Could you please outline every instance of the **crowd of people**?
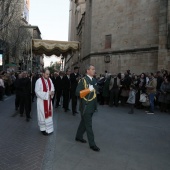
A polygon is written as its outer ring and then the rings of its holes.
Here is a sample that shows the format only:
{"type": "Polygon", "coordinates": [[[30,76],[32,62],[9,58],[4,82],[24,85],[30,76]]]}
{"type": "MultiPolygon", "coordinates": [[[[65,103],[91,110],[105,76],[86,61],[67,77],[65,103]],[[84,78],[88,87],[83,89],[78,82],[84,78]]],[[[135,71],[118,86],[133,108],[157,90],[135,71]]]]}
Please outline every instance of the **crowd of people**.
{"type": "MultiPolygon", "coordinates": [[[[141,73],[140,75],[132,74],[128,69],[124,74],[120,73],[117,74],[115,73],[110,74],[105,71],[105,74],[101,74],[100,77],[95,76],[97,83],[98,87],[97,98],[100,105],[107,105],[113,107],[123,106],[127,103],[131,104],[132,109],[129,113],[134,113],[134,107],[138,109],[142,109],[146,106],[150,106],[150,109],[148,113],[153,114],[155,105],[158,106],[161,112],[167,112],[170,108],[170,75],[167,70],[162,71],[158,71],[155,73],[141,73]],[[148,97],[149,104],[145,106],[145,102],[140,101],[142,94],[146,94],[148,97]],[[133,100],[133,104],[129,102],[128,98],[132,95],[132,89],[135,95],[133,100]]],[[[0,72],[0,100],[3,100],[4,95],[8,96],[15,93],[16,97],[15,102],[15,108],[17,111],[20,107],[20,115],[23,116],[24,108],[27,116],[27,120],[30,120],[31,102],[34,102],[35,94],[35,84],[38,78],[42,76],[41,74],[28,74],[27,72],[17,73],[12,73],[0,72]]],[[[75,93],[79,80],[84,76],[79,74],[79,68],[75,67],[72,73],[69,69],[64,72],[63,71],[51,73],[50,77],[54,85],[55,93],[52,101],[56,109],[62,105],[65,112],[70,111],[69,104],[71,100],[72,113],[74,116],[78,113],[77,108],[77,97],[75,93]]]]}
{"type": "Polygon", "coordinates": [[[31,117],[30,115],[31,109],[31,104],[34,100],[35,92],[34,93],[35,83],[39,76],[38,73],[35,77],[35,74],[29,74],[25,71],[24,71],[20,73],[11,73],[1,72],[0,79],[0,100],[2,101],[4,100],[4,96],[9,96],[13,94],[15,94],[16,98],[15,99],[15,110],[18,111],[19,111],[21,117],[23,117],[24,111],[26,115],[26,120],[29,121],[31,117]]]}
{"type": "Polygon", "coordinates": [[[14,83],[16,79],[15,74],[16,73],[12,73],[0,72],[0,100],[3,100],[3,96],[5,95],[8,96],[14,93],[14,83]]]}
{"type": "MultiPolygon", "coordinates": [[[[148,114],[154,114],[154,111],[155,105],[158,106],[161,112],[167,112],[170,108],[170,75],[167,70],[162,71],[158,71],[155,73],[141,73],[140,75],[132,74],[131,75],[130,70],[127,70],[124,74],[118,73],[120,74],[108,74],[106,70],[105,75],[101,75],[99,79],[98,80],[99,91],[98,92],[98,100],[102,106],[103,105],[105,104],[110,106],[111,108],[114,104],[117,108],[121,103],[121,105],[125,105],[127,103],[131,104],[138,109],[141,109],[146,107],[144,106],[149,106],[148,114]],[[146,94],[146,98],[145,102],[141,100],[142,94],[146,94]],[[132,100],[133,98],[133,102],[128,102],[130,101],[129,96],[132,100]],[[133,94],[132,96],[132,91],[134,92],[133,94]],[[148,101],[146,105],[146,100],[148,101]]],[[[133,107],[132,110],[128,113],[133,113],[133,107]]]]}
{"type": "MultiPolygon", "coordinates": [[[[15,93],[16,96],[15,101],[15,110],[19,111],[21,118],[23,115],[25,110],[26,116],[26,120],[29,121],[31,117],[30,115],[31,109],[31,103],[34,102],[35,94],[35,85],[37,80],[43,76],[43,73],[39,74],[29,74],[25,71],[24,71],[20,73],[12,73],[0,72],[0,100],[3,101],[5,95],[6,96],[10,96],[10,95],[15,93]]],[[[72,113],[74,116],[78,113],[77,108],[77,98],[75,94],[76,89],[78,82],[80,78],[80,74],[78,72],[78,67],[76,67],[75,66],[73,74],[69,69],[65,72],[67,73],[61,71],[59,72],[55,72],[50,74],[50,77],[52,81],[55,88],[55,93],[52,102],[54,104],[55,108],[57,108],[62,105],[64,109],[65,112],[70,111],[69,107],[70,99],[72,100],[72,113]]]]}
{"type": "Polygon", "coordinates": [[[154,114],[155,109],[155,105],[158,106],[161,112],[170,112],[170,74],[166,71],[158,71],[155,73],[142,73],[139,75],[132,74],[129,69],[123,74],[115,74],[117,73],[110,74],[106,72],[98,78],[95,74],[95,68],[92,64],[86,67],[86,75],[79,75],[79,67],[74,67],[74,72],[71,73],[71,69],[67,69],[66,72],[55,72],[51,74],[48,69],[44,70],[41,74],[29,74],[25,71],[18,74],[1,72],[0,77],[0,100],[3,100],[3,96],[15,93],[16,96],[15,101],[15,108],[17,112],[18,110],[22,118],[25,111],[26,121],[29,122],[31,118],[31,106],[34,101],[35,95],[37,99],[37,106],[38,124],[43,135],[47,136],[54,131],[53,124],[53,113],[54,107],[57,108],[62,106],[65,112],[71,111],[69,107],[71,105],[73,117],[78,114],[77,107],[77,101],[80,97],[80,102],[79,110],[81,114],[81,120],[76,135],[75,140],[78,142],[84,143],[88,142],[83,137],[84,133],[87,132],[87,136],[90,148],[95,151],[100,151],[100,148],[96,146],[92,126],[92,118],[93,114],[97,109],[97,100],[100,105],[107,105],[110,107],[117,107],[129,104],[130,106],[129,114],[134,114],[134,108],[141,109],[148,107],[147,114],[154,114]]]}

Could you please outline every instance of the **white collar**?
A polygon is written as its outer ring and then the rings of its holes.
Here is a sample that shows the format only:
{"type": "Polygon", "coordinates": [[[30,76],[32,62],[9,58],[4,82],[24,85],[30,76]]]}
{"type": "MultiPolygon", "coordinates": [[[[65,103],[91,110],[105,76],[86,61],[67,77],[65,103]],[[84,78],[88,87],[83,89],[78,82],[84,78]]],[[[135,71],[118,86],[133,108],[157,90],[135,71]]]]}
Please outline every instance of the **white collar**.
{"type": "Polygon", "coordinates": [[[87,75],[90,79],[92,82],[93,77],[92,77],[88,75],[87,75]]]}

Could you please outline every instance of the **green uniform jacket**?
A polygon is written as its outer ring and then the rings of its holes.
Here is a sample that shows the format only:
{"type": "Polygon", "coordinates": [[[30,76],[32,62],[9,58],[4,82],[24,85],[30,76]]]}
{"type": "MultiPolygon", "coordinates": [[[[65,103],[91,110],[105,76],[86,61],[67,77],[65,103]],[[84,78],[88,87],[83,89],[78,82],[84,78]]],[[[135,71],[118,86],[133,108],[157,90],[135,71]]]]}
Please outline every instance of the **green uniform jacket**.
{"type": "Polygon", "coordinates": [[[87,113],[93,113],[97,110],[97,93],[96,95],[97,87],[97,83],[96,79],[93,78],[92,82],[91,79],[87,76],[84,77],[84,78],[80,80],[76,89],[76,95],[79,96],[80,96],[80,91],[85,89],[89,87],[89,85],[93,85],[93,86],[95,90],[96,91],[90,92],[91,93],[86,96],[86,97],[82,99],[80,97],[80,105],[79,109],[82,115],[84,110],[84,114],[87,113]],[[85,107],[86,104],[86,109],[85,107]],[[96,97],[94,97],[95,95],[96,97]],[[86,99],[88,100],[85,100],[86,99]]]}

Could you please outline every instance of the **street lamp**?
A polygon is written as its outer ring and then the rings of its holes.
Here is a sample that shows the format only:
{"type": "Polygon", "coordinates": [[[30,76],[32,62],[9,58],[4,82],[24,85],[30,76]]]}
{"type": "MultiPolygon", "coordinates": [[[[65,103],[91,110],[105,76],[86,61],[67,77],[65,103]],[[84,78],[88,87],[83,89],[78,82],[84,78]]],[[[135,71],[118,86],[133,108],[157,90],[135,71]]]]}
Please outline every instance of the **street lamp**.
{"type": "Polygon", "coordinates": [[[64,71],[63,64],[64,57],[61,55],[62,67],[62,71],[64,71]]]}

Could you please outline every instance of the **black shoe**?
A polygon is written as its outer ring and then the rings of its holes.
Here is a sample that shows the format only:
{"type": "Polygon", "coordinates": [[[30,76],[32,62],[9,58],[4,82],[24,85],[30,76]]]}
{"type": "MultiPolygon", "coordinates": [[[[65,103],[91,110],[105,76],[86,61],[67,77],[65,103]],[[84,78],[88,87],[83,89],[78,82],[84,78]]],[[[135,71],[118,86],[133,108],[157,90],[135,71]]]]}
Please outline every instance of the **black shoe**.
{"type": "Polygon", "coordinates": [[[44,136],[48,136],[48,133],[44,131],[41,131],[44,136]]]}
{"type": "Polygon", "coordinates": [[[76,113],[74,111],[72,115],[75,116],[76,116],[76,113]]]}
{"type": "Polygon", "coordinates": [[[76,111],[73,113],[78,114],[80,113],[76,111]]]}
{"type": "Polygon", "coordinates": [[[85,143],[87,143],[87,141],[83,139],[80,139],[76,138],[74,139],[78,142],[85,143]]]}
{"type": "Polygon", "coordinates": [[[99,149],[96,145],[94,146],[89,147],[94,151],[99,152],[100,151],[100,147],[99,149]]]}
{"type": "Polygon", "coordinates": [[[67,109],[64,109],[64,112],[67,112],[67,109]]]}
{"type": "Polygon", "coordinates": [[[20,114],[20,117],[23,117],[23,114],[20,114]]]}

